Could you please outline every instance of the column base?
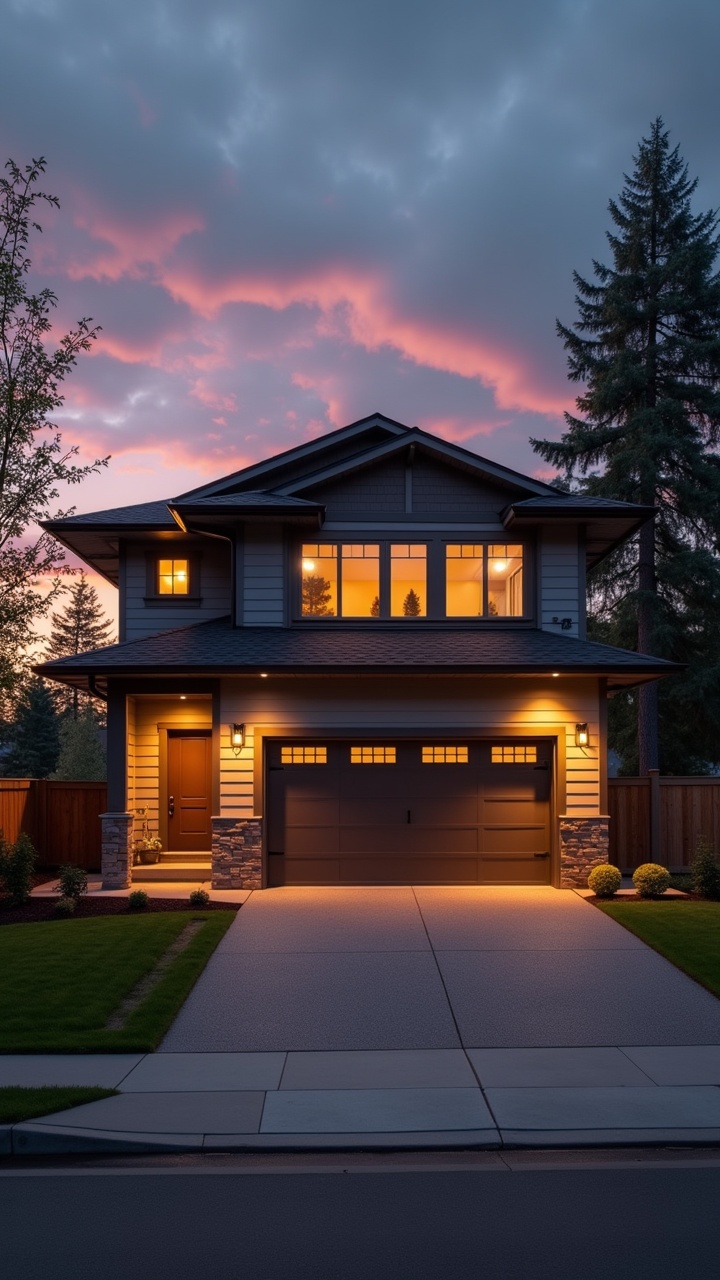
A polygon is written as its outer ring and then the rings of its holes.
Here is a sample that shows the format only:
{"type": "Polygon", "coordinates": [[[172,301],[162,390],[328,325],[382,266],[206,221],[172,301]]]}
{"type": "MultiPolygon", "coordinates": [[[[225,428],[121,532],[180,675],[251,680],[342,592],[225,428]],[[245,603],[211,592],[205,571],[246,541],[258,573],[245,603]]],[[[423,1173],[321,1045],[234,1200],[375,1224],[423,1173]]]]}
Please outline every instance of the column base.
{"type": "Polygon", "coordinates": [[[609,817],[603,816],[575,818],[562,815],[559,819],[560,841],[560,888],[587,888],[588,876],[593,867],[607,862],[609,849],[609,817]]]}
{"type": "Polygon", "coordinates": [[[245,819],[212,817],[212,888],[217,889],[262,889],[262,818],[245,819]]]}
{"type": "Polygon", "coordinates": [[[132,882],[132,870],[133,850],[132,846],[134,817],[131,813],[101,813],[102,889],[122,889],[129,888],[132,882]]]}

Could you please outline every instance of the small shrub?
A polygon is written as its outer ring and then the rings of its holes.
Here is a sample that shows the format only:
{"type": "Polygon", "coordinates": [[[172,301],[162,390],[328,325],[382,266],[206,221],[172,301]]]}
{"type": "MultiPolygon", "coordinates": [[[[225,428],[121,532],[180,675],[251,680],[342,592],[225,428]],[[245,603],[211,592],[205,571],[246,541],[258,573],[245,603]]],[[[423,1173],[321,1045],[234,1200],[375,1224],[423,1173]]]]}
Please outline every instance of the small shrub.
{"type": "Polygon", "coordinates": [[[55,915],[61,918],[67,918],[71,916],[75,913],[77,903],[74,897],[62,895],[56,902],[54,906],[54,911],[55,915]]]}
{"type": "Polygon", "coordinates": [[[693,879],[691,875],[687,873],[670,874],[670,888],[686,893],[692,892],[694,887],[693,883],[693,879]]]}
{"type": "Polygon", "coordinates": [[[717,859],[714,845],[706,837],[701,835],[697,841],[695,855],[691,865],[691,877],[693,889],[704,898],[715,900],[720,899],[720,863],[717,859]]]}
{"type": "Polygon", "coordinates": [[[203,889],[196,889],[189,894],[189,905],[194,908],[199,908],[206,907],[210,902],[210,896],[208,892],[203,889]]]}
{"type": "Polygon", "coordinates": [[[60,868],[59,878],[62,896],[69,899],[78,900],[87,893],[88,883],[87,873],[83,868],[67,864],[60,868]]]}
{"type": "Polygon", "coordinates": [[[601,864],[593,868],[588,877],[588,886],[599,898],[610,898],[616,893],[621,884],[622,878],[621,873],[618,868],[610,864],[601,864]]]}
{"type": "Polygon", "coordinates": [[[646,863],[639,866],[635,871],[632,878],[636,891],[641,898],[653,898],[661,896],[666,891],[670,884],[670,872],[664,867],[655,863],[646,863]]]}
{"type": "Polygon", "coordinates": [[[14,844],[3,841],[0,845],[0,877],[13,905],[23,905],[29,900],[32,888],[32,878],[37,858],[37,854],[27,834],[21,832],[14,844]]]}
{"type": "Polygon", "coordinates": [[[144,890],[133,890],[128,897],[128,911],[142,911],[148,908],[149,902],[149,896],[144,890]]]}

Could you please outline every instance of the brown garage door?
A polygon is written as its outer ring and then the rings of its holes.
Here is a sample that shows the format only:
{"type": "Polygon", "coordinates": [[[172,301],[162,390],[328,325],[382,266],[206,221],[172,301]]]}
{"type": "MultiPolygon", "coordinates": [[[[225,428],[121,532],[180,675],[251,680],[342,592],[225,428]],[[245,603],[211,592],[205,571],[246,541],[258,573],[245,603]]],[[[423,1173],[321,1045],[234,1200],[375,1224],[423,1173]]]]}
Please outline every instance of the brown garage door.
{"type": "Polygon", "coordinates": [[[549,882],[551,745],[543,741],[374,741],[272,743],[268,758],[268,851],[270,884],[543,883],[549,882]]]}

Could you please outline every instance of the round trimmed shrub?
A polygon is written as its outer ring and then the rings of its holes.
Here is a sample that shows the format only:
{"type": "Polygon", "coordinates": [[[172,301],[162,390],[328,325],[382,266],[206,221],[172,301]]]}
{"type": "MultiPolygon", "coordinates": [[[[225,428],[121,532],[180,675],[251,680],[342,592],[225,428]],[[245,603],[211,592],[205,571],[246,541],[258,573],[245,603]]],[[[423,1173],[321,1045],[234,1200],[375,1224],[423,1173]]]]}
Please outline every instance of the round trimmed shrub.
{"type": "Polygon", "coordinates": [[[203,889],[196,889],[189,894],[189,905],[194,908],[199,908],[206,907],[210,902],[210,896],[208,892],[203,889]]]}
{"type": "Polygon", "coordinates": [[[133,890],[128,897],[128,911],[142,911],[148,908],[149,902],[149,896],[144,890],[133,890]]]}
{"type": "Polygon", "coordinates": [[[622,879],[621,873],[618,868],[610,864],[599,864],[592,869],[588,877],[588,886],[599,898],[611,898],[620,887],[622,879]]]}
{"type": "Polygon", "coordinates": [[[670,884],[670,873],[665,867],[654,863],[646,863],[639,866],[635,871],[632,880],[639,897],[652,898],[658,897],[665,893],[670,884]]]}
{"type": "Polygon", "coordinates": [[[76,901],[74,897],[66,896],[60,896],[57,900],[54,906],[54,914],[60,918],[67,918],[73,915],[76,909],[76,901]]]}

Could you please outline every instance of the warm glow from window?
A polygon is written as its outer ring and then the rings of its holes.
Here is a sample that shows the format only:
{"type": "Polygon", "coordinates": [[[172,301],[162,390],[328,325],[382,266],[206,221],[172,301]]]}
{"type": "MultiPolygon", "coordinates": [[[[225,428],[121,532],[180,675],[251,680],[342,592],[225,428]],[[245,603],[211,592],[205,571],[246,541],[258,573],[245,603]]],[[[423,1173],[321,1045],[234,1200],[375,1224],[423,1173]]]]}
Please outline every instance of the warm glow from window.
{"type": "Polygon", "coordinates": [[[489,616],[512,617],[523,615],[522,550],[521,545],[491,544],[486,548],[488,559],[488,603],[487,612],[489,616]]]}
{"type": "Polygon", "coordinates": [[[427,615],[427,547],[422,544],[392,544],[391,549],[391,617],[423,617],[427,615]]]}
{"type": "Polygon", "coordinates": [[[468,763],[468,746],[422,746],[422,764],[461,764],[468,763]]]}
{"type": "Polygon", "coordinates": [[[333,544],[307,544],[302,547],[302,598],[301,611],[303,617],[331,617],[337,615],[337,591],[338,581],[337,558],[337,547],[333,544]]]}
{"type": "Polygon", "coordinates": [[[483,615],[483,580],[484,546],[475,544],[451,544],[446,547],[446,616],[451,617],[476,617],[483,615]]]}
{"type": "Polygon", "coordinates": [[[317,764],[327,764],[327,746],[282,746],[281,751],[281,764],[317,764]]]}
{"type": "Polygon", "coordinates": [[[188,564],[187,559],[160,559],[158,563],[158,593],[164,595],[183,595],[188,594],[189,579],[188,564]]]}
{"type": "Polygon", "coordinates": [[[396,748],[392,746],[351,746],[350,751],[350,764],[396,764],[396,748]]]}
{"type": "Polygon", "coordinates": [[[495,745],[491,747],[491,763],[495,764],[502,763],[537,763],[537,749],[535,745],[507,744],[509,745],[495,745]]]}
{"type": "Polygon", "coordinates": [[[379,544],[341,544],[341,613],[343,617],[378,617],[380,612],[379,544]]]}

